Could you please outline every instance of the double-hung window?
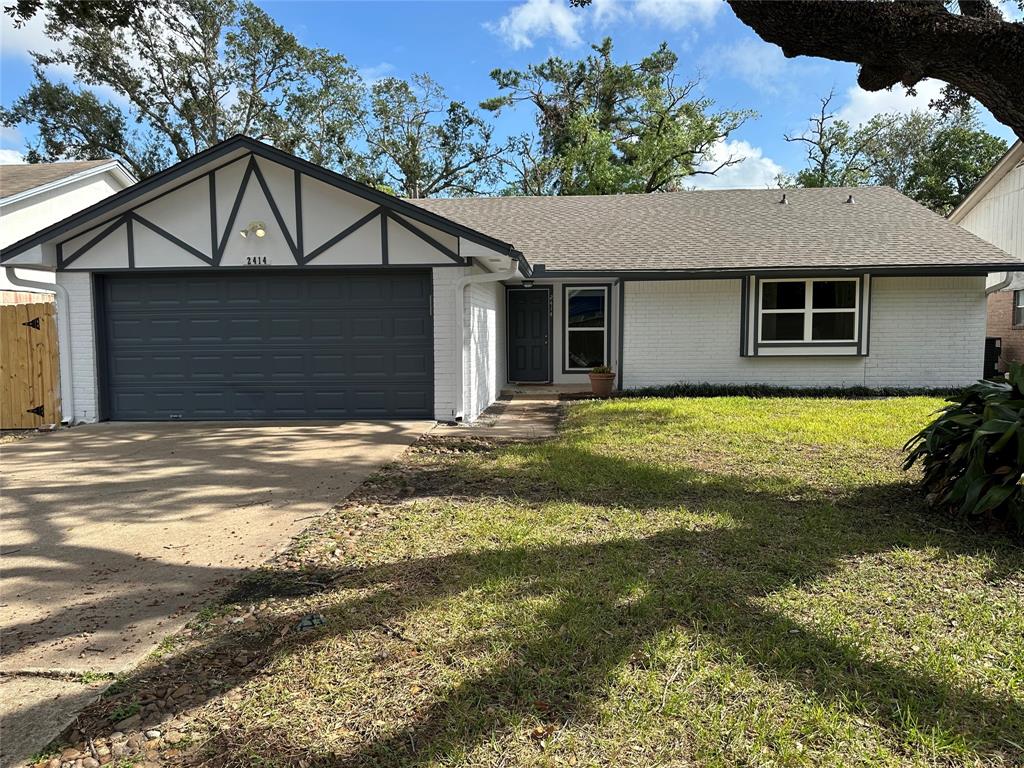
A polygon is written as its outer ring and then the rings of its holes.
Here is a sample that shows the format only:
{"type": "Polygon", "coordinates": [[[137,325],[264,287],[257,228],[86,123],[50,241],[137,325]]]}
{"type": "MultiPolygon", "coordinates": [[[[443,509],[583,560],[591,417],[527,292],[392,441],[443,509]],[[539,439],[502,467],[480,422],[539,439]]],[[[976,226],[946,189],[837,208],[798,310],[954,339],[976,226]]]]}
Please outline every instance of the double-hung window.
{"type": "Polygon", "coordinates": [[[1012,324],[1014,328],[1024,328],[1024,290],[1015,290],[1013,293],[1013,309],[1012,324]]]}
{"type": "Polygon", "coordinates": [[[857,278],[814,278],[810,279],[764,279],[759,281],[760,291],[758,306],[758,341],[763,344],[787,344],[857,342],[859,323],[858,282],[857,278]]]}
{"type": "Polygon", "coordinates": [[[598,366],[608,365],[607,355],[609,327],[609,290],[607,286],[566,286],[564,296],[564,372],[584,372],[598,366]]]}

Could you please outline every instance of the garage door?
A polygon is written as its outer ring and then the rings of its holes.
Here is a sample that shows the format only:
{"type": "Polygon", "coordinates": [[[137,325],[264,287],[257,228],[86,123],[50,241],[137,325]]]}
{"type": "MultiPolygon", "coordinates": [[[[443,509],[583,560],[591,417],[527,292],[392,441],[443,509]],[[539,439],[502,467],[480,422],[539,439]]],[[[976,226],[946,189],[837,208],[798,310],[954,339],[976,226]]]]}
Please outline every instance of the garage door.
{"type": "Polygon", "coordinates": [[[101,278],[98,297],[106,364],[103,368],[106,415],[114,420],[152,420],[430,418],[433,382],[430,272],[333,272],[310,270],[304,272],[192,274],[109,275],[101,278]]]}

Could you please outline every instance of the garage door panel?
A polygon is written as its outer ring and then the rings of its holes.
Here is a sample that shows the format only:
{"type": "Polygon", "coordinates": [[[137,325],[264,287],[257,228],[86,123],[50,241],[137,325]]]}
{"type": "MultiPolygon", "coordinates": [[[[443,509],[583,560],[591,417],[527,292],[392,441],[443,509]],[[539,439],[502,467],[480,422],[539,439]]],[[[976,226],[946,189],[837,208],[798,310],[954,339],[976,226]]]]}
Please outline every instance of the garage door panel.
{"type": "Polygon", "coordinates": [[[423,418],[432,413],[433,371],[429,273],[317,273],[239,273],[203,275],[117,275],[104,278],[107,408],[112,419],[423,418]]]}

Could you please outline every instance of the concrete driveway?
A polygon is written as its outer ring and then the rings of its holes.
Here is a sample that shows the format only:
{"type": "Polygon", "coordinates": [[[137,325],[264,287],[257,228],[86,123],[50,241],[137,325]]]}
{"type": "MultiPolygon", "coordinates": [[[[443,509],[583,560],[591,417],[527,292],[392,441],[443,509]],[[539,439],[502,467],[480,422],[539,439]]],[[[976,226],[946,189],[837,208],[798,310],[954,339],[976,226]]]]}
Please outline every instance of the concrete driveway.
{"type": "Polygon", "coordinates": [[[96,693],[98,688],[44,676],[53,673],[120,672],[132,667],[167,635],[182,627],[193,611],[237,578],[244,569],[260,564],[279,551],[314,518],[345,497],[373,470],[397,456],[433,423],[408,421],[329,424],[105,424],[79,427],[0,446],[0,472],[4,482],[0,499],[0,634],[0,714],[3,718],[2,764],[9,765],[45,745],[96,693]]]}

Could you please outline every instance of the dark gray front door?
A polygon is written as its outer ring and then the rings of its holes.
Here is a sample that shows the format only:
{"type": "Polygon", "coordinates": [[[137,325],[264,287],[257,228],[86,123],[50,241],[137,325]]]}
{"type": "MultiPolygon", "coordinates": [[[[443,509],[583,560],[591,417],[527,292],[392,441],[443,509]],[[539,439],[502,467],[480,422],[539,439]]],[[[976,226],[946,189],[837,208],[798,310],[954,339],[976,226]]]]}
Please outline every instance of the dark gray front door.
{"type": "Polygon", "coordinates": [[[516,289],[508,289],[507,299],[508,311],[508,350],[509,364],[508,379],[513,382],[549,382],[551,378],[551,356],[550,345],[551,325],[550,306],[551,292],[549,288],[516,289]]]}
{"type": "Polygon", "coordinates": [[[98,293],[105,356],[104,383],[106,415],[114,420],[151,420],[429,418],[433,411],[433,364],[430,272],[340,272],[309,270],[304,272],[135,274],[103,276],[98,293]]]}

